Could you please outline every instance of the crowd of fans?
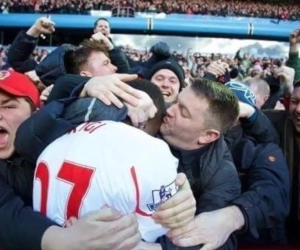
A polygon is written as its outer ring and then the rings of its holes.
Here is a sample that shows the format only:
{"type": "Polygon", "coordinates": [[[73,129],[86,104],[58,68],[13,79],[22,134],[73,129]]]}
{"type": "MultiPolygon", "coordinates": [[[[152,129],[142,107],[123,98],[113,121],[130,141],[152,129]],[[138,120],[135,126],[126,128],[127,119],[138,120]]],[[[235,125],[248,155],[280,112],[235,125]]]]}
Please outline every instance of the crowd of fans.
{"type": "MultiPolygon", "coordinates": [[[[183,69],[185,72],[187,80],[203,76],[209,64],[216,61],[221,61],[227,63],[232,68],[240,67],[238,72],[233,71],[233,78],[243,79],[254,74],[254,72],[262,73],[263,75],[267,75],[271,74],[271,69],[273,64],[284,64],[286,59],[280,59],[269,57],[262,58],[247,54],[241,55],[238,51],[235,56],[218,53],[219,54],[211,54],[195,52],[191,55],[190,50],[186,50],[186,54],[178,53],[174,50],[172,55],[183,69]],[[243,58],[243,63],[238,66],[238,58],[243,58]]],[[[151,56],[151,51],[140,51],[127,45],[121,47],[127,56],[132,60],[133,64],[147,61],[151,56]]],[[[33,52],[31,56],[38,64],[55,48],[41,49],[37,47],[33,52]]],[[[11,69],[11,68],[7,60],[7,48],[0,48],[0,69],[4,70],[11,69]]]]}
{"type": "Polygon", "coordinates": [[[237,250],[239,246],[263,244],[263,248],[272,249],[274,245],[299,244],[300,220],[299,216],[300,142],[300,61],[299,57],[300,29],[291,31],[289,38],[289,52],[287,60],[267,58],[259,59],[237,51],[234,56],[194,53],[188,50],[185,55],[172,52],[169,45],[162,40],[154,44],[149,51],[139,52],[127,46],[121,47],[114,44],[108,19],[100,18],[95,22],[92,36],[77,45],[63,44],[51,51],[35,49],[42,35],[55,33],[55,25],[49,18],[41,17],[26,31],[20,31],[8,49],[1,48],[1,65],[4,70],[0,73],[0,249],[91,249],[100,250],[123,249],[176,249],[183,246],[192,249],[228,249],[237,250]]]}
{"type": "Polygon", "coordinates": [[[206,0],[199,0],[187,1],[181,0],[177,1],[161,0],[154,0],[150,1],[140,0],[96,0],[92,1],[84,0],[65,0],[61,1],[45,0],[1,0],[0,3],[1,9],[3,13],[41,13],[64,14],[89,14],[91,10],[110,10],[117,6],[132,7],[138,12],[164,13],[169,14],[175,13],[182,14],[197,14],[204,15],[227,16],[263,17],[266,18],[279,18],[283,20],[288,20],[295,21],[300,19],[300,15],[299,4],[295,1],[289,1],[288,3],[284,3],[274,0],[264,1],[244,0],[246,1],[230,0],[231,1],[217,0],[212,1],[206,0]]]}

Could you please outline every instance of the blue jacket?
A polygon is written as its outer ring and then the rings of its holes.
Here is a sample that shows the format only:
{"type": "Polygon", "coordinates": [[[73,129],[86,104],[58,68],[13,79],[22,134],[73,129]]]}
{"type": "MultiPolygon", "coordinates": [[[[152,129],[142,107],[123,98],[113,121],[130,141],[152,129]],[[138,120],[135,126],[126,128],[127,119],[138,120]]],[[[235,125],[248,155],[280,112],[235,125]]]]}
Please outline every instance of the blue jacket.
{"type": "Polygon", "coordinates": [[[239,234],[239,243],[244,244],[249,244],[253,243],[260,244],[266,243],[279,244],[284,244],[287,242],[285,232],[285,222],[290,210],[290,182],[289,173],[285,158],[282,151],[278,145],[274,143],[258,143],[252,138],[245,134],[240,126],[235,126],[226,136],[226,140],[234,160],[235,165],[239,173],[242,184],[242,195],[237,198],[232,203],[240,208],[246,219],[246,224],[242,233],[239,234]]]}

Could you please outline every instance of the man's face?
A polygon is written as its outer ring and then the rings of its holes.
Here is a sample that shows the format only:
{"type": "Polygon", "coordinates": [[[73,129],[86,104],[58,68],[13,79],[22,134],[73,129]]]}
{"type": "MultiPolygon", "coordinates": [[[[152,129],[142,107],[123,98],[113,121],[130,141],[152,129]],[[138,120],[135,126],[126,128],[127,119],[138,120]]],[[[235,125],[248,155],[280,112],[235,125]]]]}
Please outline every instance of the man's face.
{"type": "Polygon", "coordinates": [[[111,63],[110,59],[102,52],[92,52],[89,58],[87,63],[84,68],[85,69],[81,70],[81,73],[79,74],[91,77],[98,76],[103,76],[113,74],[116,72],[117,68],[112,64],[111,63]]]}
{"type": "Polygon", "coordinates": [[[151,81],[153,83],[159,87],[164,97],[165,101],[170,103],[174,102],[177,98],[179,92],[180,84],[179,80],[175,73],[173,71],[166,69],[162,69],[158,71],[152,76],[151,81]]]}
{"type": "Polygon", "coordinates": [[[195,95],[194,91],[192,90],[190,86],[188,86],[181,91],[178,97],[178,102],[174,104],[167,110],[167,114],[164,118],[163,122],[161,126],[160,131],[164,139],[171,145],[177,147],[181,149],[195,149],[199,147],[199,138],[205,137],[205,129],[204,124],[206,111],[209,106],[208,101],[204,98],[195,95]]]}
{"type": "Polygon", "coordinates": [[[0,128],[1,126],[0,135],[0,159],[7,159],[13,155],[14,151],[14,142],[17,130],[21,123],[31,116],[31,111],[30,106],[28,102],[26,102],[24,98],[20,98],[12,97],[0,91],[0,128]]]}
{"type": "Polygon", "coordinates": [[[108,37],[110,34],[110,26],[108,22],[104,20],[99,20],[95,29],[94,30],[95,35],[96,33],[100,32],[104,35],[108,37]]]}
{"type": "Polygon", "coordinates": [[[297,132],[300,133],[300,87],[296,87],[298,88],[295,88],[291,97],[290,101],[289,112],[293,123],[297,132]]]}

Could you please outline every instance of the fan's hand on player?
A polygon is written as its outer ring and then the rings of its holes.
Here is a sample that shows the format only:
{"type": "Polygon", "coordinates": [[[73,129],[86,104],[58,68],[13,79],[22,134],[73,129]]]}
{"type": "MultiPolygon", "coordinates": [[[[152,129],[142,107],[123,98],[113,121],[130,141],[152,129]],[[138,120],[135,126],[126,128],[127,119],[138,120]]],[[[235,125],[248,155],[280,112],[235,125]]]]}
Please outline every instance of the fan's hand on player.
{"type": "Polygon", "coordinates": [[[85,250],[132,250],[140,243],[140,234],[138,230],[138,223],[134,214],[126,215],[122,216],[119,212],[109,208],[105,208],[98,211],[92,212],[77,220],[72,226],[65,228],[60,228],[53,226],[48,229],[45,233],[42,240],[42,249],[54,249],[58,250],[62,249],[85,250]]]}
{"type": "Polygon", "coordinates": [[[165,227],[170,229],[183,227],[193,221],[194,219],[196,208],[196,202],[191,189],[189,182],[184,173],[177,174],[176,184],[179,188],[178,192],[171,198],[165,202],[160,205],[157,210],[152,216],[156,223],[158,223],[165,227]]]}
{"type": "Polygon", "coordinates": [[[111,74],[113,75],[101,76],[97,76],[90,79],[85,85],[81,93],[80,92],[80,97],[88,97],[86,96],[94,97],[102,101],[104,104],[109,105],[114,104],[116,107],[121,108],[125,105],[123,103],[121,100],[135,107],[137,107],[141,98],[140,91],[133,88],[124,82],[131,81],[137,79],[138,75],[122,74],[111,74]]]}
{"type": "Polygon", "coordinates": [[[157,111],[157,109],[153,102],[153,101],[145,92],[137,90],[140,92],[140,98],[137,106],[134,106],[128,103],[124,103],[127,108],[127,114],[131,121],[132,125],[138,128],[142,129],[145,125],[146,121],[154,117],[157,111]]]}
{"type": "Polygon", "coordinates": [[[244,217],[242,213],[237,206],[231,206],[225,208],[209,212],[202,213],[195,218],[192,222],[185,226],[180,228],[170,230],[167,234],[168,238],[176,245],[182,247],[189,247],[193,246],[202,245],[201,250],[212,250],[217,249],[222,246],[233,232],[240,229],[244,225],[245,221],[244,217]]]}
{"type": "Polygon", "coordinates": [[[67,220],[66,220],[63,226],[64,227],[66,228],[71,226],[75,224],[78,220],[76,217],[71,217],[67,220]]]}

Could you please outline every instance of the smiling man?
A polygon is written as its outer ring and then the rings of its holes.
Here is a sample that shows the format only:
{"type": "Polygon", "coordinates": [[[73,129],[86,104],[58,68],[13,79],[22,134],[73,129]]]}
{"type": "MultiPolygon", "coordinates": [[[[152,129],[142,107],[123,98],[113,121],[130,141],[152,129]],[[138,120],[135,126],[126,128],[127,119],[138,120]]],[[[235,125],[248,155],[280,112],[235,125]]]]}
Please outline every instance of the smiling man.
{"type": "Polygon", "coordinates": [[[164,97],[165,102],[170,103],[174,103],[177,99],[179,93],[183,87],[185,77],[184,72],[182,68],[176,61],[172,60],[164,60],[155,64],[150,70],[146,78],[159,87],[164,97]]]}

